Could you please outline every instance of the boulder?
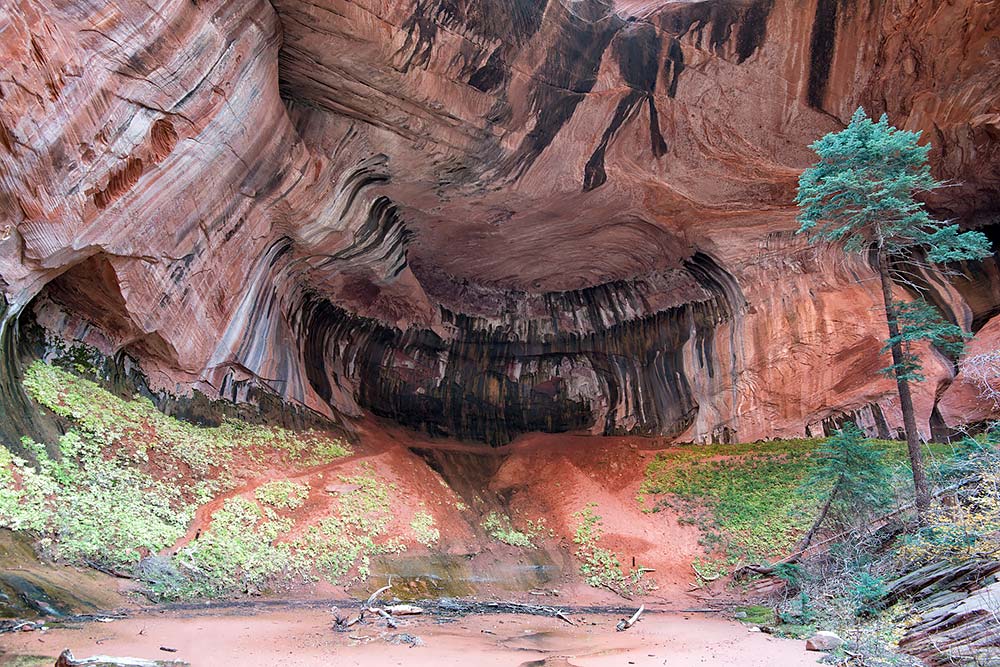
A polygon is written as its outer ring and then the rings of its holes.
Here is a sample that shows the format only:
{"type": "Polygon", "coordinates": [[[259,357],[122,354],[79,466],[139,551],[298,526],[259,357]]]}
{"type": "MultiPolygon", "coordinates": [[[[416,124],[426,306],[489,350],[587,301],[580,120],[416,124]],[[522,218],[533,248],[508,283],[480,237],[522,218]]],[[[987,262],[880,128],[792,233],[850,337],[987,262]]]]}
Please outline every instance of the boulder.
{"type": "Polygon", "coordinates": [[[818,631],[806,641],[806,650],[811,651],[815,651],[826,652],[835,650],[846,642],[835,633],[828,631],[818,631]]]}

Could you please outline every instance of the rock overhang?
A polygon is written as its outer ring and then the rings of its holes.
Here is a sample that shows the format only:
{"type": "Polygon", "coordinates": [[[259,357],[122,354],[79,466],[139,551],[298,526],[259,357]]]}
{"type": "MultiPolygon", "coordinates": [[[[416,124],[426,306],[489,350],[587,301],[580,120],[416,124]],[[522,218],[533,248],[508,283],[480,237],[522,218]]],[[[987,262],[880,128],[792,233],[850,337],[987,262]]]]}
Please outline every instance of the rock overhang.
{"type": "MultiPolygon", "coordinates": [[[[929,130],[938,175],[963,181],[929,200],[938,212],[973,220],[997,209],[996,106],[990,8],[977,5],[887,7],[823,0],[805,7],[776,0],[688,2],[380,2],[373,0],[236,4],[220,1],[193,7],[168,1],[156,16],[138,4],[104,10],[100,34],[81,16],[55,7],[48,17],[25,11],[27,30],[7,34],[26,90],[51,91],[40,97],[13,92],[3,118],[9,151],[23,162],[5,170],[4,198],[15,205],[1,266],[8,299],[19,310],[57,275],[96,276],[119,292],[106,344],[135,354],[173,390],[195,385],[239,399],[236,387],[251,381],[328,414],[358,415],[367,410],[439,432],[500,442],[528,429],[658,433],[702,440],[802,433],[835,414],[877,411],[895,420],[889,384],[845,382],[880,362],[861,348],[882,336],[864,263],[809,249],[796,237],[792,195],[811,140],[839,126],[858,104],[891,114],[898,125],[929,130]],[[901,26],[922,27],[921,40],[902,43],[882,19],[892,14],[901,26]],[[78,78],[76,65],[94,57],[127,64],[78,78]],[[196,44],[187,61],[165,44],[196,44]],[[78,117],[65,111],[73,105],[95,111],[78,117]]],[[[989,268],[974,290],[937,285],[939,304],[959,320],[969,308],[991,313],[989,268]]],[[[926,424],[955,370],[939,359],[921,401],[926,424]]],[[[92,321],[102,314],[63,295],[61,305],[92,321]]]]}

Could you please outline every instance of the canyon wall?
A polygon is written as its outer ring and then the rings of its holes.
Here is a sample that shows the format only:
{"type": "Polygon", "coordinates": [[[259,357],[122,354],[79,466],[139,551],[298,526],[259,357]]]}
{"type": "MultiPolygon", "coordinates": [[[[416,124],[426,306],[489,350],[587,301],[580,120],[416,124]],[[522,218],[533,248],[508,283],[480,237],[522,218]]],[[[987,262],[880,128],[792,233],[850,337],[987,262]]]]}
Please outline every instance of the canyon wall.
{"type": "MultiPolygon", "coordinates": [[[[819,434],[850,415],[872,432],[892,436],[901,421],[891,382],[882,377],[880,292],[866,258],[808,245],[794,233],[797,174],[810,163],[809,142],[844,125],[859,104],[932,142],[932,168],[949,186],[925,197],[931,211],[999,236],[1000,182],[1000,7],[996,3],[835,0],[515,0],[511,2],[458,0],[209,0],[97,1],[13,0],[0,8],[0,284],[6,302],[2,336],[11,337],[30,318],[56,334],[138,359],[153,388],[180,395],[194,390],[240,402],[263,390],[337,420],[374,414],[436,433],[500,444],[530,429],[641,433],[701,441],[819,434]]],[[[917,275],[901,265],[898,295],[910,299],[921,288],[951,320],[994,339],[1000,304],[1000,270],[995,259],[917,275]]],[[[956,376],[955,361],[926,348],[925,376],[915,390],[922,436],[992,415],[956,376]]]]}

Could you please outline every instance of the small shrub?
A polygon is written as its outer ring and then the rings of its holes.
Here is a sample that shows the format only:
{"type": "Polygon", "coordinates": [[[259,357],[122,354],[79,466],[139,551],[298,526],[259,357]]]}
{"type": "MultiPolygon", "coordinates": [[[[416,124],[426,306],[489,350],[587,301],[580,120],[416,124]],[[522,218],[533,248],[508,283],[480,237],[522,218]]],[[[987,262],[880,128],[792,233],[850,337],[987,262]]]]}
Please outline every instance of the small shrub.
{"type": "Polygon", "coordinates": [[[804,590],[787,603],[785,610],[779,613],[779,617],[783,623],[793,626],[808,626],[816,619],[817,615],[814,609],[809,595],[804,590]]]}
{"type": "Polygon", "coordinates": [[[780,580],[786,583],[791,590],[799,590],[802,586],[803,580],[805,573],[802,566],[797,563],[790,563],[786,562],[777,564],[774,568],[774,575],[780,580]]]}
{"type": "Polygon", "coordinates": [[[893,498],[892,471],[886,461],[884,450],[869,439],[852,423],[848,422],[817,449],[815,464],[803,489],[804,494],[815,488],[828,489],[830,498],[828,516],[842,528],[860,527],[874,514],[884,509],[893,498]]]}
{"type": "Polygon", "coordinates": [[[959,561],[971,558],[994,558],[1000,555],[1000,455],[997,450],[1000,445],[1000,429],[994,424],[980,440],[966,439],[953,466],[966,479],[979,479],[962,498],[937,498],[927,512],[923,524],[917,531],[904,537],[897,554],[905,561],[918,564],[945,559],[959,561]]]}
{"type": "Polygon", "coordinates": [[[992,350],[981,354],[969,356],[961,362],[960,369],[965,381],[974,385],[977,389],[980,397],[993,403],[995,408],[1000,408],[1000,350],[992,350]]]}
{"type": "Polygon", "coordinates": [[[869,617],[875,615],[881,608],[880,601],[885,595],[887,591],[883,581],[867,572],[863,572],[858,575],[850,589],[849,594],[855,606],[855,614],[860,617],[869,617]]]}
{"type": "Polygon", "coordinates": [[[777,618],[773,607],[762,605],[749,605],[751,606],[739,607],[734,610],[738,614],[744,614],[737,619],[742,622],[760,626],[765,626],[769,627],[775,625],[777,618]]]}

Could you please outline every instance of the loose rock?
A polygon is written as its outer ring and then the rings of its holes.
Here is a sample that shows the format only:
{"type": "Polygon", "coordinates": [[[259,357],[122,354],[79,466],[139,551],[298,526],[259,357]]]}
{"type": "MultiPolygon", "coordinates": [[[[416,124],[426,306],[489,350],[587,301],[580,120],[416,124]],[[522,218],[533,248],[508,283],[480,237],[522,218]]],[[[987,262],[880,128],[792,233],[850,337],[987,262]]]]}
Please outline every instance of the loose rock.
{"type": "Polygon", "coordinates": [[[813,651],[832,651],[844,644],[844,640],[835,633],[828,631],[818,631],[806,641],[806,650],[813,651]]]}

